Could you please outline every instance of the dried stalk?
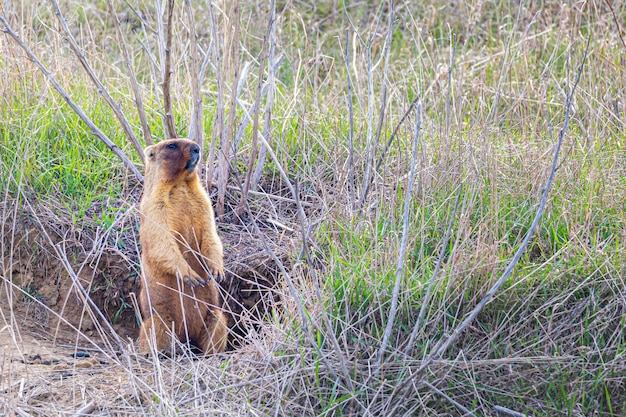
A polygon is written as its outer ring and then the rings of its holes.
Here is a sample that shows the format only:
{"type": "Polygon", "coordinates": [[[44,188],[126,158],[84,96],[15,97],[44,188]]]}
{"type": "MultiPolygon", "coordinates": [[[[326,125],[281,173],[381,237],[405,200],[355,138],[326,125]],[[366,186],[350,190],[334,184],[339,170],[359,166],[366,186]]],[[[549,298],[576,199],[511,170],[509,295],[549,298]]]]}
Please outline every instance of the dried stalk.
{"type": "Polygon", "coordinates": [[[539,206],[535,214],[533,221],[522,242],[501,276],[474,308],[446,339],[441,341],[428,357],[424,361],[414,374],[397,386],[388,401],[387,406],[391,405],[393,401],[396,405],[387,415],[393,415],[399,403],[409,394],[409,388],[415,379],[420,378],[433,361],[442,356],[445,352],[458,338],[475,319],[511,274],[519,261],[530,241],[541,219],[547,203],[549,192],[556,174],[559,154],[569,122],[574,93],[579,82],[588,55],[591,33],[588,38],[583,60],[580,66],[572,89],[566,100],[565,119],[556,144],[552,160],[551,169],[544,188],[539,206]],[[399,400],[396,396],[400,391],[404,391],[399,400]]]}
{"type": "Polygon", "coordinates": [[[610,0],[605,0],[605,2],[609,8],[615,23],[617,30],[618,35],[621,42],[625,50],[626,50],[626,43],[623,37],[622,33],[623,31],[619,23],[619,19],[617,17],[613,7],[610,0]]]}
{"type": "Polygon", "coordinates": [[[494,405],[493,408],[497,413],[504,414],[514,417],[528,417],[527,414],[522,413],[518,412],[515,411],[502,406],[494,405]]]}
{"type": "Polygon", "coordinates": [[[240,72],[240,7],[239,0],[236,0],[232,6],[232,14],[227,22],[232,22],[232,29],[231,48],[233,55],[232,62],[233,76],[230,99],[228,120],[224,136],[220,137],[220,151],[218,154],[218,192],[216,208],[217,215],[220,216],[224,214],[224,209],[226,192],[230,171],[230,162],[229,158],[230,150],[230,146],[234,135],[235,129],[234,125],[237,106],[237,87],[239,82],[240,72]]]}
{"type": "Polygon", "coordinates": [[[222,68],[222,62],[221,51],[222,45],[217,28],[212,0],[208,0],[208,9],[211,35],[214,46],[213,51],[215,63],[215,78],[217,89],[217,99],[216,114],[214,119],[211,145],[207,162],[207,180],[209,183],[213,180],[214,166],[213,162],[215,158],[218,137],[221,140],[224,136],[224,128],[223,124],[224,114],[224,84],[222,68]]]}
{"type": "Polygon", "coordinates": [[[164,110],[164,120],[166,129],[166,133],[169,138],[175,138],[178,136],[175,128],[173,114],[171,96],[171,76],[172,72],[171,67],[172,30],[172,20],[173,16],[174,0],[167,0],[166,30],[165,47],[163,51],[164,55],[164,61],[162,71],[162,86],[164,110]]]}
{"type": "MultiPolygon", "coordinates": [[[[157,82],[160,78],[159,74],[161,70],[159,62],[163,62],[164,60],[163,42],[161,40],[163,29],[161,14],[159,11],[158,3],[156,8],[157,30],[153,29],[148,23],[142,14],[126,0],[125,0],[125,4],[133,13],[140,23],[141,31],[145,40],[151,39],[148,35],[148,30],[152,33],[157,33],[157,49],[159,53],[159,59],[158,61],[153,52],[146,43],[138,37],[137,39],[148,59],[151,78],[150,88],[157,102],[161,102],[161,87],[157,82]]],[[[164,119],[162,117],[163,136],[167,136],[164,119]]],[[[151,133],[150,135],[150,143],[153,142],[151,133]]],[[[144,129],[144,135],[147,133],[144,129]]]]}
{"type": "Polygon", "coordinates": [[[120,123],[125,134],[132,144],[143,162],[143,148],[139,142],[130,125],[123,113],[121,107],[110,95],[93,70],[77,43],[71,32],[56,0],[51,0],[54,10],[72,50],[101,95],[113,112],[120,123]]]}
{"type": "Polygon", "coordinates": [[[188,17],[189,33],[189,52],[191,60],[189,74],[191,87],[192,101],[192,112],[189,127],[188,138],[198,144],[201,148],[203,147],[204,137],[202,120],[203,112],[203,101],[201,93],[201,82],[198,71],[200,67],[197,34],[195,27],[195,22],[190,0],[185,0],[184,2],[188,17]]]}
{"type": "Polygon", "coordinates": [[[443,261],[444,256],[451,234],[456,214],[463,188],[462,183],[458,191],[453,211],[452,211],[439,255],[438,254],[437,262],[434,269],[425,295],[422,302],[418,316],[409,339],[409,341],[405,349],[405,353],[408,357],[410,355],[418,332],[421,327],[427,307],[430,301],[431,292],[438,272],[443,261]]]}
{"type": "MultiPolygon", "coordinates": [[[[271,113],[274,99],[275,83],[275,74],[276,66],[272,65],[268,69],[268,77],[267,81],[268,89],[265,107],[265,113],[263,131],[263,135],[270,144],[271,140],[271,113]]],[[[270,26],[269,47],[268,58],[270,63],[275,62],[276,34],[276,27],[275,22],[276,18],[275,1],[272,0],[271,14],[270,18],[272,23],[270,26]]],[[[267,153],[267,150],[264,145],[261,145],[257,162],[252,178],[251,188],[256,190],[260,181],[263,171],[267,153]]]]}
{"type": "Polygon", "coordinates": [[[36,65],[56,90],[72,109],[90,129],[94,135],[104,143],[122,162],[127,169],[132,172],[139,181],[143,183],[143,177],[129,158],[125,155],[121,149],[106,136],[85,113],[79,105],[74,101],[51,73],[36,56],[28,46],[23,42],[21,38],[8,23],[4,16],[0,15],[0,21],[6,29],[2,30],[11,37],[26,54],[31,61],[36,65]]]}
{"type": "Polygon", "coordinates": [[[350,73],[350,29],[346,28],[346,47],[345,60],[346,68],[347,90],[347,101],[349,117],[348,156],[348,184],[351,208],[354,209],[356,201],[355,200],[356,187],[354,175],[354,119],[353,108],[352,85],[350,73]]]}
{"type": "Polygon", "coordinates": [[[375,136],[371,163],[373,163],[375,154],[376,154],[382,131],[382,127],[386,112],[386,108],[389,82],[388,77],[389,59],[390,51],[393,40],[393,33],[395,25],[394,8],[394,1],[392,0],[389,4],[389,23],[386,40],[383,52],[384,66],[382,77],[383,77],[381,99],[381,103],[379,113],[379,118],[375,136]]]}
{"type": "Polygon", "coordinates": [[[269,17],[265,36],[263,42],[259,66],[259,72],[256,93],[255,101],[253,105],[254,110],[253,121],[253,129],[252,136],[251,151],[248,162],[248,167],[242,189],[241,197],[237,211],[239,215],[241,215],[247,199],[253,170],[258,151],[258,124],[260,104],[263,88],[263,76],[264,70],[267,60],[269,39],[274,20],[275,0],[272,0],[270,6],[269,17]]]}
{"type": "Polygon", "coordinates": [[[433,385],[427,381],[423,381],[424,384],[434,392],[442,397],[463,412],[463,416],[475,417],[477,416],[461,404],[433,385]]]}
{"type": "MultiPolygon", "coordinates": [[[[123,33],[119,19],[115,11],[111,0],[107,0],[108,9],[113,19],[116,30],[121,46],[131,83],[132,90],[135,97],[135,104],[142,128],[142,132],[145,144],[148,146],[153,144],[151,133],[148,123],[142,96],[134,69],[132,58],[129,51],[126,39],[123,33]]],[[[143,152],[140,152],[141,156],[143,161],[143,152]]]]}
{"type": "Polygon", "coordinates": [[[450,41],[451,45],[450,44],[451,53],[448,72],[448,85],[446,101],[446,135],[444,135],[444,139],[447,146],[447,137],[449,133],[450,128],[451,110],[450,112],[451,102],[452,84],[453,80],[452,76],[455,56],[456,50],[456,38],[453,34],[450,41]]]}
{"type": "MultiPolygon", "coordinates": [[[[231,152],[230,156],[231,160],[234,160],[240,142],[246,130],[250,123],[252,123],[252,118],[246,117],[241,123],[237,132],[235,136],[234,141],[231,148],[231,152]]],[[[276,59],[273,65],[273,69],[274,73],[275,73],[282,63],[283,57],[281,54],[276,59]]],[[[244,113],[253,114],[256,110],[257,106],[255,100],[250,106],[248,110],[244,110],[244,113]]],[[[268,82],[266,81],[263,85],[261,91],[261,101],[265,97],[268,89],[268,82]]],[[[246,104],[238,100],[238,107],[244,108],[246,104]]],[[[245,65],[243,69],[246,69],[245,65]]]]}
{"type": "MultiPolygon", "coordinates": [[[[397,124],[389,138],[376,164],[376,171],[378,171],[389,149],[401,126],[408,117],[411,112],[419,100],[419,96],[417,96],[411,103],[409,107],[400,120],[397,124]]],[[[372,179],[366,184],[366,189],[365,194],[367,194],[367,189],[372,185],[372,179]]]]}
{"type": "Polygon", "coordinates": [[[421,104],[417,103],[417,111],[410,170],[409,179],[405,197],[403,217],[403,229],[400,250],[398,256],[396,267],[396,275],[392,295],[392,300],[387,323],[377,357],[377,368],[376,373],[378,374],[383,361],[385,350],[386,350],[393,327],[398,303],[400,286],[404,269],[404,264],[409,232],[409,218],[412,199],[412,191],[414,187],[416,173],[418,148],[421,125],[421,104]]]}
{"type": "MultiPolygon", "coordinates": [[[[359,210],[364,207],[369,189],[369,185],[373,180],[375,173],[373,168],[374,160],[377,151],[385,115],[385,111],[387,102],[388,66],[391,44],[393,40],[394,16],[394,1],[391,0],[389,6],[389,25],[383,55],[380,59],[384,59],[385,63],[383,73],[383,83],[381,97],[381,103],[379,111],[379,116],[375,134],[373,133],[374,103],[373,71],[378,64],[372,65],[372,45],[377,33],[378,21],[373,35],[370,38],[366,47],[367,63],[368,110],[368,120],[366,150],[366,162],[365,171],[363,179],[363,191],[357,206],[359,210]]],[[[381,14],[382,12],[382,3],[381,5],[381,14]]]]}
{"type": "Polygon", "coordinates": [[[96,404],[92,401],[80,409],[75,412],[74,417],[86,416],[92,413],[96,410],[96,404]]]}

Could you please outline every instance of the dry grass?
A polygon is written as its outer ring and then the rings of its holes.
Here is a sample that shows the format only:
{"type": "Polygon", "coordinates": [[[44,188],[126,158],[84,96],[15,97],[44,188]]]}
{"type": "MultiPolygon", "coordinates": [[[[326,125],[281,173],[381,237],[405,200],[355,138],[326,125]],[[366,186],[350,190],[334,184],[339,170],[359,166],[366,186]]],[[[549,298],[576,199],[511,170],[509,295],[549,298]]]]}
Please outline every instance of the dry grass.
{"type": "MultiPolygon", "coordinates": [[[[0,271],[0,414],[13,415],[128,415],[520,415],[617,416],[626,413],[626,233],[624,128],[626,124],[624,6],[600,1],[582,3],[482,2],[432,2],[423,3],[315,2],[212,4],[212,14],[197,4],[192,19],[184,3],[174,5],[170,87],[175,131],[186,134],[198,109],[194,75],[202,74],[207,182],[218,200],[224,195],[224,215],[219,219],[233,285],[224,289],[239,327],[233,351],[205,359],[186,351],[174,358],[138,359],[132,342],[137,333],[132,293],[138,271],[136,208],[140,188],[134,176],[82,124],[8,35],[0,36],[0,166],[2,267],[0,271]],[[570,117],[543,217],[509,278],[494,287],[522,244],[540,204],[571,94],[570,117]],[[195,21],[199,56],[187,58],[194,47],[188,25],[195,21]],[[419,136],[414,149],[417,108],[421,109],[419,136]]],[[[141,161],[62,36],[51,5],[32,2],[6,2],[0,12],[74,100],[131,161],[141,161]]],[[[119,37],[105,2],[78,3],[71,0],[59,5],[77,42],[115,102],[119,102],[137,138],[146,141],[119,37]]],[[[163,31],[153,3],[113,2],[133,61],[150,131],[157,141],[168,128],[163,107],[163,31]]]]}

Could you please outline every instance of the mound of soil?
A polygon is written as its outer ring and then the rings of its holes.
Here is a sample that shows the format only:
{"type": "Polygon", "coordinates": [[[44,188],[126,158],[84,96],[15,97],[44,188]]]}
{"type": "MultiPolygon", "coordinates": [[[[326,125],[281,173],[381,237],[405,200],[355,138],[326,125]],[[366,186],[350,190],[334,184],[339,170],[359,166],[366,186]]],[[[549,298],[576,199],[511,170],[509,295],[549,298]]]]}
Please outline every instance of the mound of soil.
{"type": "MultiPolygon", "coordinates": [[[[120,210],[112,226],[107,231],[94,222],[79,228],[67,222],[70,216],[58,215],[49,207],[38,207],[10,221],[4,221],[4,242],[1,291],[7,294],[6,302],[0,303],[1,312],[22,328],[41,338],[53,339],[55,343],[85,344],[81,339],[131,341],[137,338],[139,326],[135,295],[139,288],[139,253],[138,221],[136,209],[120,210]]],[[[262,236],[253,236],[244,225],[224,223],[218,225],[218,231],[224,242],[226,278],[221,284],[232,331],[229,346],[235,347],[241,344],[248,332],[269,316],[279,304],[280,269],[276,261],[287,263],[292,239],[281,231],[265,228],[262,236]],[[266,247],[275,253],[273,257],[266,247]]]]}

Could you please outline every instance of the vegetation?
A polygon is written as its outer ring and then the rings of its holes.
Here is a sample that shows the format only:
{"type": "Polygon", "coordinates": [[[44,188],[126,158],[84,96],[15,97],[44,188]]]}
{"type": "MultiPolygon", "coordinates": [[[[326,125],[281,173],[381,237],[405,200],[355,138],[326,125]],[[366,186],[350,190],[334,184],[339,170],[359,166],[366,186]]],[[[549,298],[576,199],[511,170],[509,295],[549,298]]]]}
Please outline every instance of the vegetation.
{"type": "Polygon", "coordinates": [[[16,361],[30,362],[23,350],[5,351],[0,366],[0,408],[5,415],[67,413],[92,405],[103,414],[186,415],[456,415],[617,416],[626,414],[626,6],[611,2],[441,2],[174,2],[171,85],[164,89],[163,21],[167,14],[165,2],[67,1],[59,6],[82,52],[115,102],[119,103],[141,145],[146,145],[130,74],[136,74],[154,142],[169,135],[162,98],[170,93],[175,133],[203,142],[206,179],[221,210],[220,227],[225,235],[239,224],[245,233],[293,248],[288,259],[266,252],[282,269],[275,291],[283,301],[247,334],[245,343],[222,356],[199,359],[190,354],[162,360],[136,358],[132,345],[114,331],[125,310],[132,323],[132,299],[123,288],[132,287],[139,268],[136,217],[140,181],[67,104],[7,30],[14,30],[87,116],[140,170],[141,157],[73,51],[51,2],[8,1],[1,7],[0,36],[0,178],[2,229],[0,334],[21,347],[33,331],[37,339],[55,341],[55,326],[23,327],[36,310],[71,324],[76,348],[89,345],[107,365],[87,373],[73,365],[68,383],[50,390],[59,371],[31,369],[16,377],[16,361]],[[27,275],[48,255],[65,271],[49,280],[85,299],[77,327],[27,275]],[[131,265],[121,276],[109,271],[103,286],[90,283],[82,273],[96,271],[111,250],[131,265]],[[527,246],[523,238],[533,229],[558,146],[560,150],[544,210],[527,246]],[[202,135],[190,131],[196,93],[202,92],[202,135]],[[208,50],[206,71],[198,90],[193,84],[208,50]],[[114,7],[124,38],[122,42],[108,5],[114,7]],[[95,324],[93,334],[83,330],[84,316],[95,324]],[[131,50],[132,72],[127,65],[122,44],[131,50]],[[99,287],[100,299],[78,289],[99,287]],[[200,60],[193,60],[194,31],[200,60]],[[498,284],[509,265],[512,273],[498,284]],[[519,263],[511,263],[521,247],[519,263]]]}

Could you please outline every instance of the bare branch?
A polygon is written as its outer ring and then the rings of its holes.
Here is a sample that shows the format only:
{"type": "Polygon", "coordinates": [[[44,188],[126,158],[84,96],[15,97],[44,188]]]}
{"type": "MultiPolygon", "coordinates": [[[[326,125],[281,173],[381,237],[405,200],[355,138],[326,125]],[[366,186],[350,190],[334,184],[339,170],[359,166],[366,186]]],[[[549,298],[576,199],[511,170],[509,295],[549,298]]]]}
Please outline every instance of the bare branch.
{"type": "Polygon", "coordinates": [[[446,134],[443,140],[447,140],[447,135],[449,134],[450,126],[451,113],[450,109],[451,103],[451,98],[453,78],[452,77],[453,71],[454,61],[456,50],[456,35],[452,34],[450,37],[450,44],[451,53],[449,66],[448,73],[448,85],[446,101],[446,134]]]}
{"type": "Polygon", "coordinates": [[[91,67],[77,43],[68,26],[65,18],[62,13],[56,0],[51,0],[56,15],[61,25],[72,50],[96,87],[98,91],[112,110],[119,122],[126,136],[131,142],[143,162],[143,149],[122,111],[121,106],[112,98],[91,67]]]}
{"type": "MultiPolygon", "coordinates": [[[[240,142],[247,128],[252,121],[251,118],[246,117],[240,124],[231,147],[231,153],[230,157],[232,161],[235,158],[236,152],[240,142]]],[[[274,74],[282,63],[283,57],[281,54],[276,59],[273,65],[274,74]]],[[[261,101],[265,97],[268,89],[268,80],[263,85],[261,91],[261,101]]],[[[256,101],[252,103],[246,113],[253,114],[256,110],[256,101]]],[[[238,99],[238,103],[239,107],[243,107],[246,105],[238,99]]],[[[246,68],[244,65],[244,71],[246,68]]]]}
{"type": "Polygon", "coordinates": [[[409,232],[409,218],[412,200],[412,192],[415,180],[416,172],[419,137],[421,126],[421,104],[417,103],[417,113],[413,144],[411,164],[410,169],[409,180],[405,195],[403,218],[403,229],[400,250],[398,256],[396,267],[396,276],[392,296],[391,306],[387,323],[377,357],[378,372],[382,363],[384,355],[393,327],[398,303],[400,284],[403,274],[405,256],[409,232]]]}
{"type": "Polygon", "coordinates": [[[461,404],[433,385],[427,381],[423,381],[424,385],[425,385],[433,391],[458,408],[464,413],[463,416],[476,417],[477,416],[461,404]]]}
{"type": "MultiPolygon", "coordinates": [[[[126,39],[123,33],[119,19],[115,11],[111,0],[107,0],[107,4],[115,26],[119,39],[131,82],[131,86],[135,97],[135,103],[142,128],[142,131],[145,144],[148,146],[153,144],[151,133],[148,123],[142,96],[134,69],[132,58],[129,51],[126,39]]],[[[143,159],[143,152],[141,152],[142,161],[143,159]]]]}
{"type": "MultiPolygon", "coordinates": [[[[373,165],[382,129],[387,101],[388,69],[389,56],[392,40],[393,42],[394,16],[394,1],[391,0],[389,6],[389,23],[387,37],[381,60],[385,59],[385,64],[383,72],[383,84],[381,96],[381,103],[379,111],[379,116],[375,135],[373,132],[374,102],[373,71],[378,64],[372,65],[372,44],[375,38],[376,29],[370,39],[366,48],[367,56],[367,66],[368,104],[368,118],[365,173],[363,179],[363,192],[357,206],[360,210],[364,205],[372,178],[375,174],[373,165]]],[[[382,12],[382,2],[381,4],[381,14],[382,12]]],[[[378,27],[378,21],[376,27],[378,27]]]]}
{"type": "Polygon", "coordinates": [[[609,8],[617,28],[618,35],[622,44],[626,51],[626,43],[622,35],[622,29],[619,23],[619,21],[616,15],[613,7],[610,0],[605,0],[605,2],[609,8]]]}
{"type": "Polygon", "coordinates": [[[203,113],[203,101],[201,93],[201,81],[199,77],[199,56],[197,36],[192,8],[189,0],[185,0],[184,2],[188,17],[189,33],[189,51],[191,63],[189,73],[191,87],[192,101],[192,113],[189,126],[188,138],[192,140],[202,147],[204,140],[204,136],[202,119],[203,113]]]}
{"type": "Polygon", "coordinates": [[[97,137],[120,159],[128,170],[132,172],[139,181],[143,183],[143,176],[137,169],[131,160],[123,153],[121,149],[106,136],[85,113],[82,109],[69,95],[52,74],[35,55],[29,47],[24,43],[20,37],[7,22],[4,16],[0,15],[0,22],[5,26],[5,31],[20,47],[24,51],[28,57],[40,70],[56,90],[93,133],[97,137]]]}
{"type": "Polygon", "coordinates": [[[527,414],[522,413],[518,412],[515,411],[502,406],[494,405],[493,407],[494,411],[495,411],[501,414],[505,414],[514,417],[528,417],[527,414]]]}
{"type": "MultiPolygon", "coordinates": [[[[409,107],[402,117],[394,129],[387,142],[382,152],[377,161],[375,170],[378,171],[389,149],[401,126],[407,118],[415,106],[419,99],[418,95],[411,103],[409,107]]],[[[363,202],[367,196],[370,187],[373,181],[373,177],[370,177],[369,181],[365,184],[365,188],[363,192],[363,202]]]]}
{"type": "MultiPolygon", "coordinates": [[[[263,135],[270,144],[271,140],[271,117],[274,98],[275,82],[275,76],[276,66],[270,64],[267,83],[268,87],[267,98],[265,104],[265,113],[263,131],[263,135]]],[[[263,144],[260,149],[258,160],[252,179],[251,189],[256,189],[263,173],[267,150],[263,144]]],[[[276,25],[272,23],[270,33],[268,58],[270,63],[274,62],[275,58],[276,38],[276,25]]],[[[275,6],[274,4],[271,20],[275,22],[275,6]]]]}
{"type": "Polygon", "coordinates": [[[164,116],[166,128],[166,132],[169,138],[174,138],[178,136],[175,127],[173,115],[171,96],[171,59],[172,37],[172,21],[174,4],[174,0],[167,0],[166,33],[164,55],[164,60],[162,72],[163,80],[162,86],[164,109],[164,116]]]}
{"type": "Polygon", "coordinates": [[[451,233],[463,188],[462,184],[461,184],[458,191],[453,211],[451,213],[448,225],[437,261],[434,269],[425,295],[422,301],[419,313],[405,350],[405,355],[410,355],[415,339],[420,328],[428,305],[430,301],[430,297],[433,285],[444,257],[451,233]]]}
{"type": "Polygon", "coordinates": [[[214,46],[213,51],[215,62],[215,76],[217,88],[217,99],[216,114],[214,120],[212,132],[212,140],[208,159],[207,160],[207,181],[209,182],[213,179],[214,167],[213,162],[215,158],[218,137],[221,140],[224,136],[224,128],[223,124],[224,114],[224,82],[223,78],[221,50],[222,42],[220,38],[215,17],[214,8],[212,0],[208,0],[208,9],[211,35],[214,46]]]}
{"type": "MultiPolygon", "coordinates": [[[[269,16],[266,32],[263,42],[259,67],[259,72],[254,107],[253,127],[251,149],[248,162],[248,168],[242,189],[241,197],[238,209],[238,212],[241,213],[248,196],[248,192],[250,187],[250,182],[254,166],[258,151],[258,123],[260,104],[263,88],[263,75],[268,53],[268,45],[271,34],[272,27],[274,24],[275,0],[272,0],[270,5],[269,16]]],[[[270,61],[270,66],[274,64],[270,61]]]]}
{"type": "Polygon", "coordinates": [[[240,7],[239,0],[235,0],[232,4],[232,14],[229,21],[232,26],[231,50],[233,54],[232,61],[232,70],[234,71],[231,92],[229,108],[228,120],[224,136],[221,137],[220,146],[220,151],[218,154],[218,192],[216,208],[217,215],[220,216],[224,214],[225,198],[228,180],[230,173],[230,147],[235,130],[234,126],[237,104],[237,87],[239,82],[240,70],[240,7]]]}
{"type": "MultiPolygon", "coordinates": [[[[353,108],[352,85],[350,73],[350,29],[346,28],[346,45],[345,62],[346,68],[347,90],[348,95],[347,99],[349,118],[348,157],[348,183],[350,202],[353,210],[355,207],[355,199],[356,187],[354,173],[354,119],[353,108]]],[[[372,182],[368,182],[369,185],[372,182]]]]}

